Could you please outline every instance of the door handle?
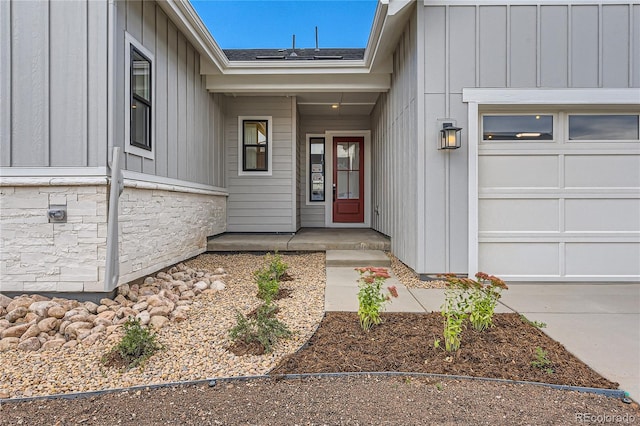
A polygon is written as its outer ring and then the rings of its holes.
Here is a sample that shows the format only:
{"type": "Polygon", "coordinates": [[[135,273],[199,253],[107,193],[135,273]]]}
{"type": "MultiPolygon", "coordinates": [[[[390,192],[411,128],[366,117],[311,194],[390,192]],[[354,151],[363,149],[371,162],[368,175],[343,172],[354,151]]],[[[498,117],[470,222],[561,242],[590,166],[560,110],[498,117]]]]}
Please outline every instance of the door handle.
{"type": "Polygon", "coordinates": [[[335,203],[337,194],[337,189],[336,184],[332,184],[333,190],[333,200],[335,203]]]}

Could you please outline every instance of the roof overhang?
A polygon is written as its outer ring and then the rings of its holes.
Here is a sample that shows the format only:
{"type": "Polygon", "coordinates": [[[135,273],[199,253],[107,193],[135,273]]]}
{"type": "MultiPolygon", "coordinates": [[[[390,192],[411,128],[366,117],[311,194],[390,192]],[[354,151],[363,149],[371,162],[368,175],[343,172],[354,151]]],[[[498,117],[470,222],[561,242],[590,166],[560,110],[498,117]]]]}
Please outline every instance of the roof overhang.
{"type": "Polygon", "coordinates": [[[201,55],[200,72],[207,75],[207,89],[212,92],[231,93],[282,93],[336,91],[387,91],[390,87],[390,75],[392,71],[392,56],[407,20],[416,4],[416,0],[379,0],[363,60],[284,61],[272,60],[250,61],[229,61],[208,30],[188,0],[157,0],[159,5],[191,42],[201,55]]]}

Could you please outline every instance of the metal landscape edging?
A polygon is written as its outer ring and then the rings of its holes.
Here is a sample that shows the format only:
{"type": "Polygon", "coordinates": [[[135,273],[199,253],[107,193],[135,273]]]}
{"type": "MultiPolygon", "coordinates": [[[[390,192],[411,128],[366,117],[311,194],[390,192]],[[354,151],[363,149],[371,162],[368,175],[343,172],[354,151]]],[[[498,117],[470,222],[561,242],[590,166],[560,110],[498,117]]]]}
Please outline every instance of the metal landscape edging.
{"type": "Polygon", "coordinates": [[[385,372],[351,372],[286,374],[242,376],[215,378],[142,385],[120,388],[113,388],[100,390],[19,398],[12,398],[0,399],[0,405],[10,403],[18,403],[43,400],[64,399],[78,399],[120,392],[128,392],[142,390],[152,390],[165,388],[206,384],[214,388],[218,383],[237,382],[256,380],[290,380],[312,378],[364,377],[369,376],[392,377],[404,377],[409,376],[418,377],[435,378],[447,380],[461,380],[493,382],[507,384],[531,385],[561,390],[595,394],[619,399],[626,403],[628,399],[628,393],[623,390],[563,385],[540,382],[511,380],[506,379],[432,373],[400,372],[387,371],[385,372]]]}

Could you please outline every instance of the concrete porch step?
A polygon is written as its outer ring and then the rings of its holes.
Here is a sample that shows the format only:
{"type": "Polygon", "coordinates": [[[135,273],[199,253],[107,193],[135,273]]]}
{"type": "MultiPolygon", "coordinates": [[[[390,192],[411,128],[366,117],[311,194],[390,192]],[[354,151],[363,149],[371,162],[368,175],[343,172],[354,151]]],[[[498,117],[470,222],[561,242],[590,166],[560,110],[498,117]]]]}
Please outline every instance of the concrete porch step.
{"type": "Polygon", "coordinates": [[[388,256],[381,250],[326,250],[326,267],[364,267],[368,266],[381,267],[391,267],[391,262],[388,256]]]}

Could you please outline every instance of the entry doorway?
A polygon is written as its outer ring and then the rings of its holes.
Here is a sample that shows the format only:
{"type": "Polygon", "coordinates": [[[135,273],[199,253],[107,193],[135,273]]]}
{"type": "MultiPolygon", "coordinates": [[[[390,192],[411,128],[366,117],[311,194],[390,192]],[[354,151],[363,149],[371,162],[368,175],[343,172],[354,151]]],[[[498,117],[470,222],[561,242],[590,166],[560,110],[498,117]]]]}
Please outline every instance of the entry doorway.
{"type": "Polygon", "coordinates": [[[365,201],[364,157],[365,157],[364,137],[334,137],[333,142],[333,169],[332,202],[333,223],[364,223],[365,201]]]}

